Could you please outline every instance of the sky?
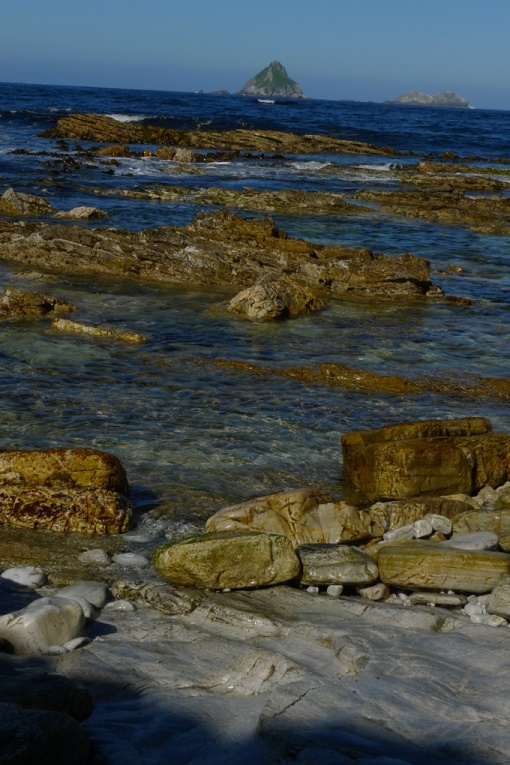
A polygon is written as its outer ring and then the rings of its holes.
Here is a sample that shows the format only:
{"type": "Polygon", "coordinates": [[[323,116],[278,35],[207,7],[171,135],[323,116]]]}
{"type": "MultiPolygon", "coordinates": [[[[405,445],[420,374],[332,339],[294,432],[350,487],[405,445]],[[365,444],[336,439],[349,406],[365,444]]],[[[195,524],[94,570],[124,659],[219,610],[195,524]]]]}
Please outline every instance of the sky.
{"type": "Polygon", "coordinates": [[[11,82],[184,91],[227,89],[233,93],[274,59],[280,61],[308,97],[338,100],[385,101],[412,89],[431,94],[451,90],[464,97],[475,107],[510,110],[510,0],[295,0],[88,0],[78,3],[67,0],[18,0],[5,3],[0,16],[0,81],[11,82]]]}

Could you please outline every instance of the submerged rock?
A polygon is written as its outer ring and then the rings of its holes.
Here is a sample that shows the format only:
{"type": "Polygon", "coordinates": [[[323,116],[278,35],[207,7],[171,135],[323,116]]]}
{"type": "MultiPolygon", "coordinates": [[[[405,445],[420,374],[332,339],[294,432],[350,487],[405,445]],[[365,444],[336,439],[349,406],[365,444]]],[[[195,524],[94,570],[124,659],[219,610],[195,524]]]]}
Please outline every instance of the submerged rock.
{"type": "Polygon", "coordinates": [[[0,319],[15,318],[35,318],[44,316],[70,312],[76,309],[72,303],[60,299],[56,297],[37,292],[28,291],[13,287],[6,287],[0,299],[0,319]]]}
{"type": "Polygon", "coordinates": [[[342,437],[344,470],[356,487],[360,489],[371,499],[402,499],[427,494],[433,495],[461,493],[470,494],[487,485],[498,486],[508,479],[510,447],[510,437],[493,433],[489,421],[483,418],[468,417],[463,419],[433,420],[393,425],[371,430],[348,433],[342,437]]]}
{"type": "Polygon", "coordinates": [[[88,335],[99,338],[118,340],[135,344],[143,344],[147,340],[146,336],[130,331],[101,326],[86,324],[61,318],[53,320],[51,327],[54,330],[75,334],[81,334],[88,335]]]}
{"type": "Polygon", "coordinates": [[[322,300],[308,287],[284,276],[276,278],[272,276],[265,276],[254,284],[241,292],[232,299],[228,306],[228,310],[233,313],[245,316],[251,319],[260,319],[267,320],[294,316],[316,312],[325,306],[322,300]]]}
{"type": "Polygon", "coordinates": [[[281,535],[250,532],[218,532],[194,536],[164,545],[156,550],[153,556],[154,567],[160,576],[175,585],[215,589],[232,588],[236,589],[270,585],[295,579],[300,570],[300,564],[289,539],[281,535]]]}

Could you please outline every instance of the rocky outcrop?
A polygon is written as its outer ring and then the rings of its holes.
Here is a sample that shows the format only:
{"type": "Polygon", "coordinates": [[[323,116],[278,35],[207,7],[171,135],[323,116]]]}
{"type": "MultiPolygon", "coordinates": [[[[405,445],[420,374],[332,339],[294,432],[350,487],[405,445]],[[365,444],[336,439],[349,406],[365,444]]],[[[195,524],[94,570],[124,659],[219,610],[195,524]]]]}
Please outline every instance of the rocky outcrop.
{"type": "Polygon", "coordinates": [[[13,287],[6,287],[0,299],[0,319],[21,318],[35,318],[71,312],[76,309],[72,303],[60,299],[56,297],[37,292],[28,291],[13,287]]]}
{"type": "Polygon", "coordinates": [[[224,131],[190,131],[169,129],[139,123],[122,123],[110,117],[103,115],[72,114],[59,120],[56,126],[42,133],[42,137],[55,138],[72,138],[84,140],[124,144],[142,144],[204,149],[221,149],[229,151],[252,151],[285,154],[341,153],[356,154],[380,154],[395,156],[406,153],[395,150],[390,147],[377,147],[367,143],[334,138],[323,135],[307,135],[301,136],[280,131],[239,129],[224,131]]]}
{"type": "Polygon", "coordinates": [[[434,420],[389,426],[373,430],[348,433],[342,437],[344,470],[356,487],[361,489],[369,499],[402,499],[423,495],[470,494],[487,485],[495,487],[505,482],[509,474],[510,437],[493,433],[490,423],[483,418],[465,418],[450,420],[434,420]]]}
{"type": "Polygon", "coordinates": [[[323,301],[308,287],[285,276],[275,278],[271,276],[265,276],[254,284],[236,295],[228,304],[228,310],[232,313],[252,319],[268,320],[296,316],[315,312],[324,307],[323,301]]]}
{"type": "Polygon", "coordinates": [[[288,236],[274,225],[271,219],[245,219],[227,212],[201,213],[186,227],[165,227],[132,232],[103,229],[91,230],[78,226],[26,222],[10,223],[0,221],[0,244],[3,258],[64,273],[97,273],[116,274],[169,283],[191,284],[195,286],[222,285],[245,287],[268,275],[279,277],[282,273],[310,287],[331,295],[360,297],[370,299],[423,297],[432,290],[428,261],[408,254],[392,257],[374,253],[370,250],[315,244],[288,236]]]}
{"type": "Polygon", "coordinates": [[[127,530],[132,525],[132,516],[127,497],[129,490],[126,474],[119,460],[110,454],[94,450],[80,449],[51,449],[47,450],[14,450],[0,452],[0,523],[16,527],[78,532],[89,534],[120,533],[127,530]]]}
{"type": "Polygon", "coordinates": [[[274,97],[293,98],[303,98],[304,94],[299,84],[289,77],[285,68],[279,61],[273,61],[250,80],[249,79],[237,94],[274,98],[274,97]]]}
{"type": "Polygon", "coordinates": [[[8,188],[0,198],[0,213],[6,215],[36,216],[43,215],[49,215],[56,212],[55,208],[43,198],[35,195],[17,192],[12,188],[8,188]]]}
{"type": "Polygon", "coordinates": [[[415,91],[409,91],[394,100],[386,103],[415,105],[422,106],[444,107],[463,108],[469,108],[469,101],[451,91],[447,91],[433,95],[431,95],[415,91]]]}
{"type": "Polygon", "coordinates": [[[219,532],[189,537],[182,540],[164,545],[156,550],[153,556],[153,563],[156,570],[162,578],[176,585],[218,589],[227,588],[239,589],[249,587],[266,586],[292,580],[299,574],[300,565],[289,539],[281,535],[250,532],[219,532]]]}
{"type": "Polygon", "coordinates": [[[55,218],[59,219],[82,220],[101,220],[109,217],[108,213],[96,207],[88,206],[79,206],[67,211],[61,211],[55,214],[55,218]]]}

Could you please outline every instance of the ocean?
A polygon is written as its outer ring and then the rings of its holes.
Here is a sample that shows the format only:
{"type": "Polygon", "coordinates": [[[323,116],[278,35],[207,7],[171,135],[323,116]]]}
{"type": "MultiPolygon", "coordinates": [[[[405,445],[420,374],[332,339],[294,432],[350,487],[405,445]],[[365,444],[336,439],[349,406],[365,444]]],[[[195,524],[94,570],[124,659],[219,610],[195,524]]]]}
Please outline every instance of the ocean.
{"type": "MultiPolygon", "coordinates": [[[[323,487],[337,497],[350,495],[342,477],[340,438],[344,432],[408,420],[471,415],[487,416],[497,430],[510,434],[509,402],[497,397],[426,393],[401,396],[353,391],[272,375],[253,375],[217,365],[218,360],[246,361],[267,368],[312,367],[328,361],[386,375],[468,381],[483,377],[508,378],[510,370],[510,242],[507,236],[478,233],[463,225],[450,225],[377,212],[359,216],[274,215],[275,223],[289,234],[318,242],[369,248],[389,255],[407,252],[429,259],[433,280],[448,293],[474,300],[471,306],[432,302],[330,300],[321,314],[275,323],[252,322],[231,317],[223,308],[236,289],[171,286],[114,278],[37,275],[7,261],[0,261],[2,285],[42,290],[74,302],[78,321],[123,327],[149,336],[147,344],[134,348],[90,338],[53,334],[45,321],[4,321],[0,326],[1,448],[84,446],[109,450],[121,458],[131,480],[135,510],[166,520],[177,533],[202,528],[203,520],[222,506],[283,489],[305,486],[323,487]]],[[[198,212],[215,207],[127,198],[113,193],[158,183],[194,188],[208,187],[334,191],[349,195],[361,189],[399,188],[398,170],[404,165],[450,153],[480,168],[492,167],[503,177],[510,155],[510,112],[472,109],[442,109],[322,100],[278,100],[271,104],[240,96],[55,86],[0,84],[0,195],[8,188],[45,197],[58,210],[93,204],[110,213],[107,220],[85,224],[131,230],[168,225],[186,225],[198,212]],[[152,156],[70,162],[69,153],[94,143],[43,139],[41,133],[72,112],[102,114],[171,128],[225,130],[237,128],[285,130],[301,134],[318,133],[392,148],[405,153],[394,157],[379,155],[253,156],[195,166],[173,164],[152,156]]]]}

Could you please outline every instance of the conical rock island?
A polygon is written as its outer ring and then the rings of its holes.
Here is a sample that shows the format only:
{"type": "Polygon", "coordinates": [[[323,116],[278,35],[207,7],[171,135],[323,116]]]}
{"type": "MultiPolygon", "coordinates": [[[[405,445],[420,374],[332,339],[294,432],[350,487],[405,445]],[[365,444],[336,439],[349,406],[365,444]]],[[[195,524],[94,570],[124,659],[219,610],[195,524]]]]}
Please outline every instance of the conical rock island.
{"type": "Polygon", "coordinates": [[[279,61],[273,61],[265,68],[254,77],[248,81],[238,93],[240,95],[247,95],[267,97],[304,98],[304,94],[299,84],[289,77],[285,68],[279,61]]]}

